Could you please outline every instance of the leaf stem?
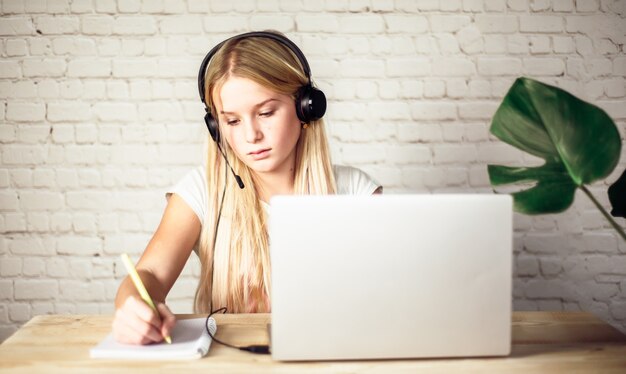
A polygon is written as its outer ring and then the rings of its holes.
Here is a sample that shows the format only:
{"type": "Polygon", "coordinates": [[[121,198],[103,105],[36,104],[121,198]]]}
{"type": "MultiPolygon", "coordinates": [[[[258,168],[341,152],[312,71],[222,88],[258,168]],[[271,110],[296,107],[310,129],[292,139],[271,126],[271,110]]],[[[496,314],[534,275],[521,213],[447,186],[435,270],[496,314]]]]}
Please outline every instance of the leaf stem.
{"type": "Polygon", "coordinates": [[[624,231],[615,221],[602,206],[595,198],[591,193],[584,185],[579,186],[592,201],[610,223],[623,239],[625,242],[626,240],[626,234],[624,231]]]}

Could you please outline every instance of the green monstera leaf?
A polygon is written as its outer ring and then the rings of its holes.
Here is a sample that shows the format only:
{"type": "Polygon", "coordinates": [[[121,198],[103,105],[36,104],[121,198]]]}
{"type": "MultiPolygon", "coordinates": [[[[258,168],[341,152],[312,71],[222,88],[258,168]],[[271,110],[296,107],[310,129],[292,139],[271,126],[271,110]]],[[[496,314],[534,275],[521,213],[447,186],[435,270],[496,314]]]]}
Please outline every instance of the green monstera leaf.
{"type": "Polygon", "coordinates": [[[543,165],[535,167],[516,167],[493,165],[487,167],[492,186],[516,183],[535,183],[532,187],[513,193],[515,211],[527,214],[557,213],[565,210],[572,204],[577,187],[583,189],[600,209],[602,209],[584,186],[608,176],[618,164],[621,148],[621,141],[619,133],[613,121],[602,109],[581,100],[561,89],[526,78],[518,78],[508,92],[493,118],[490,130],[499,139],[546,161],[543,165]]]}

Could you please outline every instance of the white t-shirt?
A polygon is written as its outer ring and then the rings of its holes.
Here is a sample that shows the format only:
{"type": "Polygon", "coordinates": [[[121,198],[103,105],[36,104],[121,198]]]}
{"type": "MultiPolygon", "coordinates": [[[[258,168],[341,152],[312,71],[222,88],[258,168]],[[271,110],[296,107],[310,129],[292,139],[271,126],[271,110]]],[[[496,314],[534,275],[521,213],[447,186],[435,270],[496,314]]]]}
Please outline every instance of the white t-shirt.
{"type": "MultiPolygon", "coordinates": [[[[206,211],[208,208],[208,192],[206,180],[206,172],[204,167],[198,167],[189,172],[186,176],[166,192],[167,199],[173,193],[179,195],[195,213],[203,224],[206,211]]],[[[363,171],[353,167],[338,165],[334,165],[333,170],[336,182],[337,190],[337,194],[352,195],[366,195],[371,194],[379,188],[380,184],[363,171]]]]}
{"type": "MultiPolygon", "coordinates": [[[[199,167],[192,170],[185,176],[174,186],[167,191],[166,195],[167,199],[173,193],[179,195],[195,213],[198,217],[202,225],[204,225],[204,218],[209,208],[208,199],[208,190],[206,180],[206,173],[204,167],[199,167]]],[[[358,169],[351,167],[334,165],[333,170],[336,182],[337,194],[365,195],[374,193],[381,185],[373,180],[369,175],[358,169]]],[[[230,240],[231,224],[230,220],[223,220],[219,225],[215,244],[217,248],[228,248],[230,240]]],[[[228,251],[216,251],[214,262],[216,268],[227,269],[229,265],[228,251]]],[[[197,241],[192,250],[197,254],[199,254],[197,241]]],[[[266,213],[269,213],[268,204],[262,203],[266,213]]]]}

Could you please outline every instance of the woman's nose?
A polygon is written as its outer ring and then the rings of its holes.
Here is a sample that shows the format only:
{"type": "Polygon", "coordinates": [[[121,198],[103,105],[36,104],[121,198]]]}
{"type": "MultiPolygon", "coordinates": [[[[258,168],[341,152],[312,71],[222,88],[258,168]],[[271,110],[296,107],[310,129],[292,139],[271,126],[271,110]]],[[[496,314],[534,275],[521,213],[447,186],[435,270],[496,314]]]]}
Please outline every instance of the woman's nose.
{"type": "Polygon", "coordinates": [[[252,119],[246,123],[245,127],[245,131],[246,141],[250,143],[254,143],[262,139],[263,135],[261,129],[257,120],[256,119],[252,119]]]}

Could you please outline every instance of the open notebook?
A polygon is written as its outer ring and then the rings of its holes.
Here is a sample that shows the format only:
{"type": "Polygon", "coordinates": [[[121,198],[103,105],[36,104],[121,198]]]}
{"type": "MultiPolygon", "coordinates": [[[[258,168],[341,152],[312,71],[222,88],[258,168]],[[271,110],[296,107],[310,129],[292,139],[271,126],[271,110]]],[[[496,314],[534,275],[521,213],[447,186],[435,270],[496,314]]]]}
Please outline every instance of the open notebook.
{"type": "MultiPolygon", "coordinates": [[[[206,318],[188,319],[178,320],[171,334],[172,344],[163,343],[148,345],[130,345],[118,343],[114,338],[112,334],[110,334],[96,346],[90,350],[90,358],[119,359],[158,360],[172,360],[195,359],[200,358],[207,354],[211,343],[211,339],[205,328],[206,318]]],[[[214,318],[210,318],[209,323],[209,327],[211,334],[215,335],[217,328],[214,318]]]]}

